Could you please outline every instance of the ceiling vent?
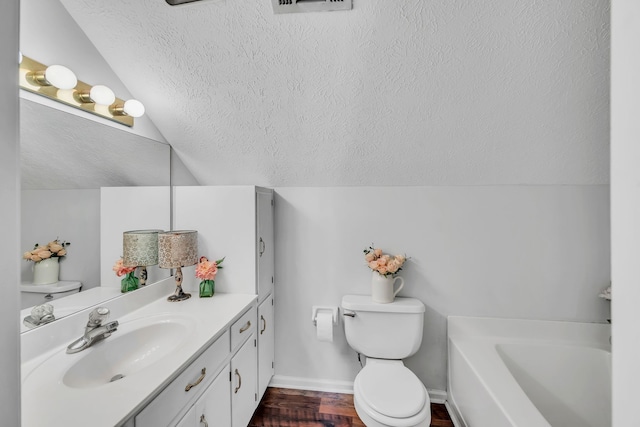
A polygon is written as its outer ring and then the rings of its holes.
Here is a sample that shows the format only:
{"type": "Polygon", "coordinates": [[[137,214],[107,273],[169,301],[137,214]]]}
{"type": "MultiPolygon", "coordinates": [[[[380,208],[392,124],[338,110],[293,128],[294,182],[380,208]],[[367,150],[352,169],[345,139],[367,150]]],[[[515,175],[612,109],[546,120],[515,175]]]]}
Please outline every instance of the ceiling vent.
{"type": "Polygon", "coordinates": [[[352,10],[352,0],[271,0],[273,8],[275,14],[291,13],[312,12],[346,10],[352,10]]]}

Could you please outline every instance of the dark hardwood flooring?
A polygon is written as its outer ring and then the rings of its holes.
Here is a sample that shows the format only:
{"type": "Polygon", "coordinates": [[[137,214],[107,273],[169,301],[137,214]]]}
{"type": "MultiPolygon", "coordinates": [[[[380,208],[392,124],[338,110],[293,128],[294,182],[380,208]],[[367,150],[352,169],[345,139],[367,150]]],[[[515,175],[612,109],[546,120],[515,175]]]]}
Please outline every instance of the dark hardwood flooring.
{"type": "MultiPolygon", "coordinates": [[[[268,388],[248,427],[365,427],[357,415],[353,403],[353,395],[347,394],[319,392],[278,388],[268,388]]],[[[432,418],[431,427],[454,427],[451,419],[444,405],[431,403],[432,418]]]]}

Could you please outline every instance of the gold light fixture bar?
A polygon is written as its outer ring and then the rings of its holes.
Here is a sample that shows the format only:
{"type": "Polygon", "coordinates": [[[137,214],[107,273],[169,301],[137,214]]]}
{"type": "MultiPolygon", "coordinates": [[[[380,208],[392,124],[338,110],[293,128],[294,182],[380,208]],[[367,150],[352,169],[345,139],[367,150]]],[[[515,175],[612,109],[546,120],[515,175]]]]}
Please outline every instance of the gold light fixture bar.
{"type": "Polygon", "coordinates": [[[114,103],[108,106],[104,105],[100,105],[90,101],[88,95],[93,87],[79,80],[73,89],[60,89],[52,85],[47,85],[46,81],[43,76],[47,66],[23,55],[19,70],[19,81],[20,87],[30,92],[38,94],[70,106],[122,124],[127,126],[132,127],[134,123],[134,117],[122,113],[122,107],[126,101],[116,97],[114,103]]]}

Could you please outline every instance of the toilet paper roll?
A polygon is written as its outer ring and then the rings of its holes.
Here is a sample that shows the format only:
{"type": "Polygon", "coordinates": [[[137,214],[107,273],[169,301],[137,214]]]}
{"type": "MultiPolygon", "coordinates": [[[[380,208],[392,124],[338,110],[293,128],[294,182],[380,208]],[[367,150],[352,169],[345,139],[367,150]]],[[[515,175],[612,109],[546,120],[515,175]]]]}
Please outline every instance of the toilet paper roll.
{"type": "Polygon", "coordinates": [[[333,342],[333,320],[331,312],[319,312],[316,316],[316,321],[317,337],[319,341],[329,342],[333,342]]]}

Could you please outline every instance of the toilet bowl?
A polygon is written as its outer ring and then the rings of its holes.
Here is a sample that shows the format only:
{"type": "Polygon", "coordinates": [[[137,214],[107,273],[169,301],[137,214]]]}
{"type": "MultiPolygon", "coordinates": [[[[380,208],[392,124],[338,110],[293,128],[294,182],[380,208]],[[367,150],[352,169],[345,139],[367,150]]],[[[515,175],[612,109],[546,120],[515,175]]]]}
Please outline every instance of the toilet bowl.
{"type": "Polygon", "coordinates": [[[393,360],[367,359],[367,364],[356,377],[354,384],[354,405],[359,416],[367,427],[400,427],[429,426],[431,417],[429,396],[425,387],[413,372],[406,368],[402,362],[393,360]]]}
{"type": "Polygon", "coordinates": [[[430,400],[426,388],[414,373],[405,366],[401,360],[416,353],[420,346],[422,339],[425,306],[418,299],[397,297],[393,303],[383,304],[373,303],[370,296],[346,295],[342,300],[346,338],[352,348],[366,357],[366,364],[354,379],[354,404],[357,414],[367,427],[428,427],[431,421],[430,400]]]}

